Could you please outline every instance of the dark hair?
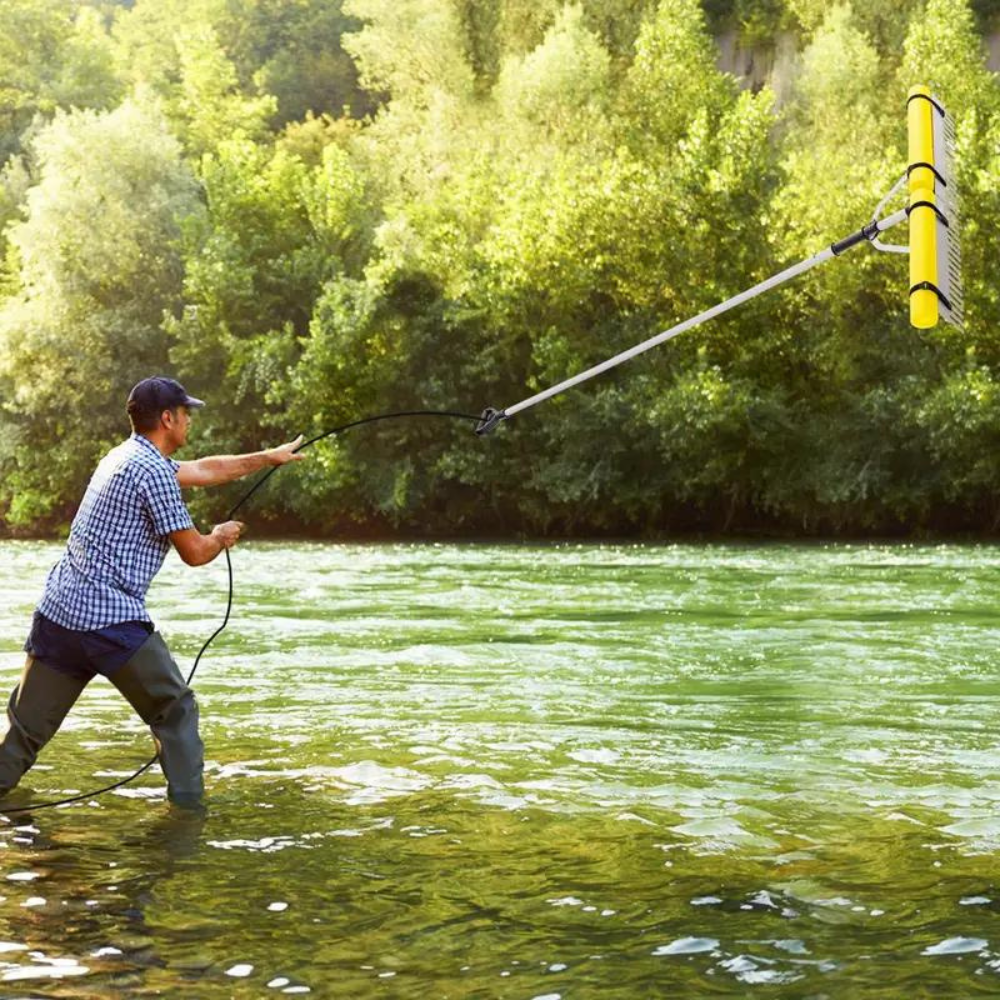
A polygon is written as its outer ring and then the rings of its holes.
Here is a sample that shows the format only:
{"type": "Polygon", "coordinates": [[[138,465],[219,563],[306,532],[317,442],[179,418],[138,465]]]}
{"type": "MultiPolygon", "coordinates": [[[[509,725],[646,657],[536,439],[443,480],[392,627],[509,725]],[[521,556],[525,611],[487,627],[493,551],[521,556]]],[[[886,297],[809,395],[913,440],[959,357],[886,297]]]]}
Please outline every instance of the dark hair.
{"type": "Polygon", "coordinates": [[[176,407],[152,408],[140,404],[135,400],[129,399],[126,408],[132,430],[136,433],[144,433],[154,431],[159,427],[161,414],[166,410],[176,410],[176,407]]]}

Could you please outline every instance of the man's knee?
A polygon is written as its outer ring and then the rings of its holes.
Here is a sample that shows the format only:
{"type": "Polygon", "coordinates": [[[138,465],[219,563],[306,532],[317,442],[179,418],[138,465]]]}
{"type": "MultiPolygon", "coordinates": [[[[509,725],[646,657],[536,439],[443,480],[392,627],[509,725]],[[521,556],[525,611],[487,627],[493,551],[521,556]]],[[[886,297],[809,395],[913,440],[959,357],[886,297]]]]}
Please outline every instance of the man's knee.
{"type": "Polygon", "coordinates": [[[10,696],[7,712],[10,723],[43,744],[57,731],[66,715],[86,686],[90,678],[81,678],[54,667],[39,659],[28,655],[20,681],[10,696]]]}
{"type": "Polygon", "coordinates": [[[71,676],[29,656],[19,683],[10,696],[7,707],[8,728],[0,741],[0,794],[14,786],[25,771],[32,766],[41,750],[58,730],[66,714],[88,682],[71,676]]]}
{"type": "Polygon", "coordinates": [[[177,730],[197,729],[200,715],[198,703],[194,691],[186,685],[182,692],[175,699],[164,703],[161,710],[149,724],[154,728],[168,727],[177,730]]]}
{"type": "Polygon", "coordinates": [[[203,747],[198,731],[199,709],[193,690],[188,686],[159,634],[154,632],[123,667],[113,673],[109,678],[151,728],[160,761],[168,782],[168,793],[172,800],[196,800],[202,795],[203,747]]]}
{"type": "Polygon", "coordinates": [[[110,676],[111,682],[126,698],[144,721],[151,726],[163,724],[167,719],[182,718],[198,712],[193,691],[185,682],[165,643],[159,633],[153,633],[125,664],[110,676]]]}

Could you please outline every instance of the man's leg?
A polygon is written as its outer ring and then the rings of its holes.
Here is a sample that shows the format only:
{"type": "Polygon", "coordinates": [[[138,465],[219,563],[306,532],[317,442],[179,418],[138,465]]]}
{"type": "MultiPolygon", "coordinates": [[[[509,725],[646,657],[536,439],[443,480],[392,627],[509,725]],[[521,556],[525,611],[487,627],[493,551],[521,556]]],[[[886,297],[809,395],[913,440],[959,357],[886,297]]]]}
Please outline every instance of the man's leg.
{"type": "Polygon", "coordinates": [[[57,731],[66,715],[88,683],[89,677],[77,676],[54,669],[42,661],[29,655],[19,684],[11,694],[7,709],[8,729],[0,744],[0,795],[5,794],[15,786],[24,774],[35,762],[40,751],[57,731]]]}
{"type": "Polygon", "coordinates": [[[169,799],[179,805],[194,806],[200,801],[203,791],[203,745],[198,732],[198,706],[193,692],[186,684],[164,641],[158,632],[154,632],[123,666],[111,673],[109,678],[151,729],[156,743],[161,766],[167,779],[169,799]]]}

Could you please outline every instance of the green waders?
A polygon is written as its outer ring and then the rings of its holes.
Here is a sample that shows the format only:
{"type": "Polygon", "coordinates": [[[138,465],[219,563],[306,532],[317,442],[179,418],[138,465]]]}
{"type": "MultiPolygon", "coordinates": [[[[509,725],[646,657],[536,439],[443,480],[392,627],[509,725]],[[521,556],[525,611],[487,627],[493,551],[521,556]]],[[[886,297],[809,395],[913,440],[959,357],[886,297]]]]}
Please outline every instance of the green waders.
{"type": "Polygon", "coordinates": [[[0,745],[0,795],[10,791],[35,762],[40,751],[56,732],[88,681],[54,669],[38,659],[28,656],[20,682],[11,694],[7,709],[9,728],[0,745]]]}
{"type": "MultiPolygon", "coordinates": [[[[199,804],[203,791],[203,745],[198,733],[198,707],[193,692],[187,685],[161,636],[155,631],[123,666],[114,671],[109,678],[152,731],[161,765],[168,782],[168,797],[178,805],[192,807],[199,804]]],[[[39,752],[52,737],[88,682],[54,669],[40,660],[29,657],[20,683],[11,696],[8,708],[9,728],[0,745],[0,796],[12,789],[35,761],[39,752]]]]}

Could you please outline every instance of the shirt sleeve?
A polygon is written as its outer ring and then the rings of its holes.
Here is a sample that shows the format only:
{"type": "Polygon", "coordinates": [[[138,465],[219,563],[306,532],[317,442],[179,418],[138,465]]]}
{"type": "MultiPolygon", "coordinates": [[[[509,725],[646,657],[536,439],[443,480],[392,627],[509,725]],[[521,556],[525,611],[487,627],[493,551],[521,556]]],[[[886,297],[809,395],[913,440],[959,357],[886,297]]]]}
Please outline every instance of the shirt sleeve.
{"type": "Polygon", "coordinates": [[[155,533],[161,537],[175,531],[194,527],[194,522],[182,499],[180,488],[173,469],[165,467],[152,472],[143,478],[139,485],[139,494],[142,505],[150,518],[155,533]]]}

